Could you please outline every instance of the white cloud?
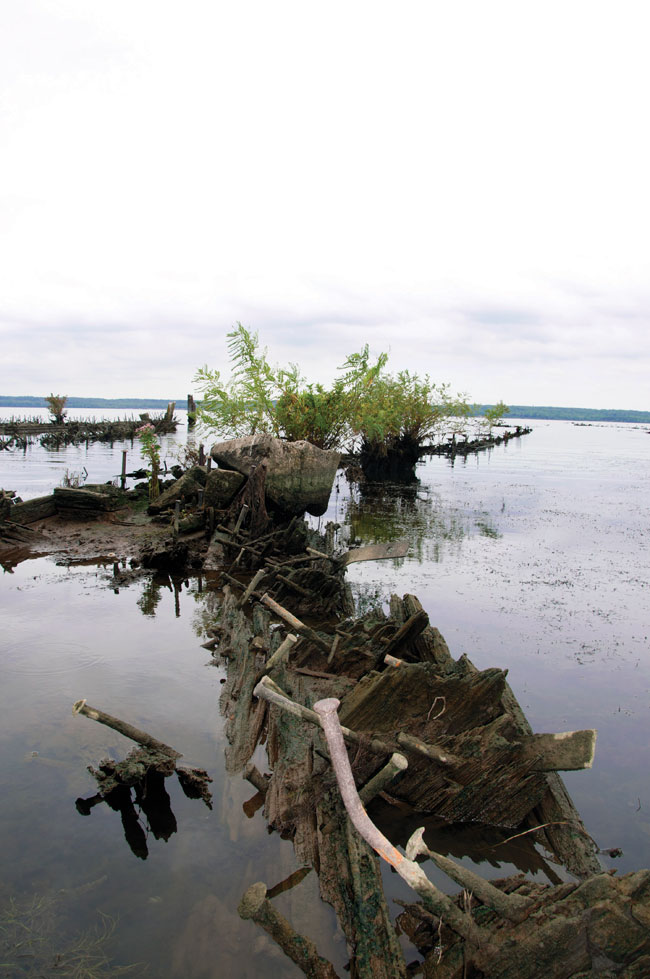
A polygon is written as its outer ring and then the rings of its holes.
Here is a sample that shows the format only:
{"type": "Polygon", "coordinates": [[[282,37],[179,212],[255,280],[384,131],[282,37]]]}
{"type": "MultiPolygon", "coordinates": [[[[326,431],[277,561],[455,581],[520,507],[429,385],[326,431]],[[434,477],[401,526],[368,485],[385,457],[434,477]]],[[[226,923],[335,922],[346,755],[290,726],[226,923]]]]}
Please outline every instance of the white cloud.
{"type": "Polygon", "coordinates": [[[225,334],[237,319],[258,330],[275,360],[298,360],[310,375],[327,381],[346,353],[367,341],[377,350],[391,346],[391,363],[426,371],[481,400],[648,407],[644,372],[650,365],[646,326],[650,156],[644,104],[648,83],[644,3],[470,2],[462,4],[305,3],[124,2],[89,5],[85,0],[23,1],[0,11],[0,276],[0,332],[4,345],[3,391],[20,394],[65,386],[69,393],[172,396],[187,391],[196,366],[225,359],[225,334]]]}

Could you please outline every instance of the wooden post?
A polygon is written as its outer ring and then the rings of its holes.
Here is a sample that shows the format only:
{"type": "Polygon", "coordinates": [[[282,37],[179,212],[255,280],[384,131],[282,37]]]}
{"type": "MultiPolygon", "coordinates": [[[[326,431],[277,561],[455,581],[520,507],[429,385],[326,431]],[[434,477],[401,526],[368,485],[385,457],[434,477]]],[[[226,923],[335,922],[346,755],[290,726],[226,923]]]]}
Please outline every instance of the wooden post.
{"type": "Polygon", "coordinates": [[[240,918],[253,920],[269,934],[282,950],[301,970],[304,974],[315,979],[339,979],[332,965],[318,954],[317,948],[312,941],[296,932],[289,923],[273,906],[267,897],[267,887],[262,881],[250,886],[243,896],[238,907],[240,918]]]}
{"type": "Polygon", "coordinates": [[[122,450],[122,458],[121,481],[121,489],[123,492],[126,488],[126,468],[127,454],[127,450],[122,450]]]}
{"type": "Polygon", "coordinates": [[[205,466],[206,458],[203,444],[200,443],[198,453],[198,462],[199,466],[205,466]]]}
{"type": "Polygon", "coordinates": [[[179,532],[180,514],[180,501],[176,501],[174,510],[173,525],[173,533],[174,537],[177,537],[179,532]]]}
{"type": "Polygon", "coordinates": [[[192,394],[187,394],[187,399],[188,428],[194,427],[196,423],[196,419],[195,415],[196,411],[196,406],[195,401],[192,394]]]}

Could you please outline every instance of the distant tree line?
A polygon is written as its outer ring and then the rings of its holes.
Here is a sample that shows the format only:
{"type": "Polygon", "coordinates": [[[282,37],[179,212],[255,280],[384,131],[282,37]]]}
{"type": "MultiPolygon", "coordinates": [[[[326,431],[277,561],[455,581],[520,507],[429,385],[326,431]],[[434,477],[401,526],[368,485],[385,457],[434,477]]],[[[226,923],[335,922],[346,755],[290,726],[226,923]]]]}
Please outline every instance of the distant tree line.
{"type": "MultiPolygon", "coordinates": [[[[566,420],[577,421],[601,421],[650,424],[650,411],[641,411],[617,409],[594,409],[559,407],[509,405],[511,417],[525,419],[566,420]]],[[[490,406],[479,406],[479,410],[482,411],[490,406]]]]}

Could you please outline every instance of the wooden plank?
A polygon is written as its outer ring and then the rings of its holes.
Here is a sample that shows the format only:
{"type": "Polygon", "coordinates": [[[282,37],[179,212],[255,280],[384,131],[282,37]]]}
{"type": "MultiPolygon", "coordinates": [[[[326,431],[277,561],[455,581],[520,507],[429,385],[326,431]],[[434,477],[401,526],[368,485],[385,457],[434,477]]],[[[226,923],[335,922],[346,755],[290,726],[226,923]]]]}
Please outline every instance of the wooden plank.
{"type": "Polygon", "coordinates": [[[552,734],[541,733],[533,735],[523,742],[523,753],[525,758],[533,761],[533,769],[537,771],[567,771],[591,768],[594,758],[597,733],[594,729],[583,730],[552,734]]]}
{"type": "Polygon", "coordinates": [[[344,566],[354,563],[365,561],[398,558],[404,557],[408,552],[410,546],[408,540],[374,544],[352,549],[343,554],[340,560],[344,566]]]}

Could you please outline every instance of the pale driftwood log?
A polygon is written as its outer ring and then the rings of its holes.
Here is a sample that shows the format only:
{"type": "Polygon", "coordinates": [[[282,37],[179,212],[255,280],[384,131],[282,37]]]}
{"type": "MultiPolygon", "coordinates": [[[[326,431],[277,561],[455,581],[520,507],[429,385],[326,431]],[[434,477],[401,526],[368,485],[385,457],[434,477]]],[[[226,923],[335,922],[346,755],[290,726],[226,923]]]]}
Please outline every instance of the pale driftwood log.
{"type": "Polygon", "coordinates": [[[164,743],[154,738],[147,733],[123,721],[89,705],[82,699],[74,703],[72,710],[73,714],[82,714],[87,717],[112,728],[132,740],[144,746],[162,753],[172,758],[179,758],[183,755],[164,743]]]}
{"type": "Polygon", "coordinates": [[[325,651],[329,653],[331,646],[312,629],[296,617],[267,594],[261,597],[261,602],[272,611],[286,622],[295,631],[304,636],[325,651]]]}
{"type": "Polygon", "coordinates": [[[238,534],[244,519],[249,508],[248,504],[243,503],[242,507],[238,516],[237,521],[233,530],[234,535],[238,534]]]}
{"type": "Polygon", "coordinates": [[[357,792],[344,741],[343,734],[338,718],[337,711],[340,702],[335,697],[316,702],[314,711],[320,716],[337,781],[345,807],[355,828],[371,847],[398,872],[401,877],[418,893],[429,910],[441,918],[458,934],[473,944],[479,944],[481,932],[470,916],[461,912],[451,899],[432,884],[420,866],[402,855],[370,820],[357,792]]]}
{"type": "MultiPolygon", "coordinates": [[[[316,712],[299,704],[288,697],[270,677],[264,676],[255,687],[253,695],[258,698],[262,698],[301,719],[322,728],[321,719],[316,712]]],[[[374,738],[367,741],[355,731],[342,727],[344,739],[357,746],[362,745],[379,754],[391,755],[394,750],[386,743],[374,738]]]]}
{"type": "Polygon", "coordinates": [[[306,550],[308,554],[314,557],[328,560],[332,561],[334,560],[331,555],[329,555],[321,551],[311,547],[307,547],[306,550]]]}
{"type": "MultiPolygon", "coordinates": [[[[317,726],[322,727],[322,720],[316,712],[292,700],[269,676],[264,675],[253,689],[253,694],[257,699],[261,698],[302,719],[317,726]]],[[[363,746],[378,754],[393,755],[393,750],[387,743],[375,738],[367,739],[352,729],[342,726],[341,728],[345,740],[357,746],[363,746]]],[[[418,740],[406,735],[398,734],[397,740],[404,749],[414,754],[423,755],[421,749],[413,744],[418,740]]],[[[433,745],[424,746],[437,754],[436,761],[441,757],[447,758],[455,763],[457,759],[433,745]]],[[[427,757],[431,757],[426,751],[427,757]]]]}
{"type": "Polygon", "coordinates": [[[244,605],[261,580],[265,577],[267,573],[266,569],[260,568],[256,573],[244,592],[239,601],[240,607],[244,605]]]}
{"type": "Polygon", "coordinates": [[[320,956],[314,943],[309,939],[298,934],[289,923],[273,906],[267,897],[267,886],[262,882],[258,882],[250,886],[243,896],[238,907],[238,913],[242,919],[252,920],[259,925],[269,934],[282,950],[302,971],[305,975],[314,979],[338,979],[338,975],[330,962],[320,956]]]}
{"type": "Polygon", "coordinates": [[[514,922],[520,922],[525,918],[532,905],[531,899],[514,894],[507,894],[474,872],[450,859],[429,849],[423,841],[424,828],[419,828],[411,836],[405,849],[408,859],[414,860],[420,855],[428,857],[448,876],[484,904],[492,908],[500,915],[514,922]]]}
{"type": "Polygon", "coordinates": [[[395,752],[383,768],[366,783],[359,791],[359,796],[363,804],[367,805],[396,778],[397,775],[408,767],[408,761],[402,754],[395,752]]]}
{"type": "Polygon", "coordinates": [[[433,744],[426,743],[415,737],[402,732],[399,732],[396,739],[399,745],[406,750],[428,758],[436,763],[453,767],[462,763],[460,759],[451,754],[447,751],[433,744]]]}
{"type": "Polygon", "coordinates": [[[271,672],[278,665],[287,660],[292,648],[298,640],[298,637],[289,633],[275,652],[270,656],[258,678],[271,672]]]}

